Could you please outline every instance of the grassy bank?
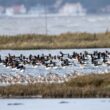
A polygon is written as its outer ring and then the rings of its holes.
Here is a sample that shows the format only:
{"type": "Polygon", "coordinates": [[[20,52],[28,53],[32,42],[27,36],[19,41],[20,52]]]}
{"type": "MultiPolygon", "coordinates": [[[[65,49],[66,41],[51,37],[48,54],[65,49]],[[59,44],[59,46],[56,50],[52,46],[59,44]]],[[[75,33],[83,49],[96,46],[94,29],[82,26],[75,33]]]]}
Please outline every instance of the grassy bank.
{"type": "Polygon", "coordinates": [[[44,98],[77,98],[75,97],[79,98],[100,97],[110,97],[110,73],[108,74],[95,74],[83,76],[79,76],[70,80],[70,81],[60,84],[37,84],[31,85],[33,84],[27,85],[15,85],[4,87],[0,87],[0,95],[1,97],[5,97],[10,98],[15,96],[20,97],[18,96],[23,97],[40,96],[42,96],[44,98]]]}
{"type": "Polygon", "coordinates": [[[72,34],[70,33],[58,35],[57,36],[53,35],[25,35],[9,36],[11,37],[7,36],[0,36],[0,49],[54,49],[63,48],[61,49],[66,48],[66,49],[71,48],[110,48],[110,32],[106,32],[104,33],[93,34],[83,33],[72,33],[72,34]]]}

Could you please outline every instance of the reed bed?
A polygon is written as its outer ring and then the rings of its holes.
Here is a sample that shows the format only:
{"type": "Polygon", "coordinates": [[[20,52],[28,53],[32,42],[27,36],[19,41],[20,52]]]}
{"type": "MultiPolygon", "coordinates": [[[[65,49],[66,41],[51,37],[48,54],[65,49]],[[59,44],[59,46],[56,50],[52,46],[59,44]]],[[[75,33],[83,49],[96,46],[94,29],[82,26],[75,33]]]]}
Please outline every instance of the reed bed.
{"type": "Polygon", "coordinates": [[[59,35],[39,35],[33,34],[29,35],[31,34],[24,35],[8,36],[0,36],[0,49],[22,49],[20,50],[27,49],[60,49],[77,48],[110,48],[110,32],[107,32],[103,33],[92,34],[86,33],[67,33],[59,35]]]}
{"type": "Polygon", "coordinates": [[[18,98],[21,97],[25,97],[42,96],[42,98],[92,98],[102,98],[109,97],[110,99],[110,73],[106,74],[92,74],[83,76],[79,76],[71,79],[70,81],[62,83],[40,83],[24,85],[13,85],[0,87],[0,94],[1,98],[3,97],[8,98],[12,98],[17,96],[18,98]]]}

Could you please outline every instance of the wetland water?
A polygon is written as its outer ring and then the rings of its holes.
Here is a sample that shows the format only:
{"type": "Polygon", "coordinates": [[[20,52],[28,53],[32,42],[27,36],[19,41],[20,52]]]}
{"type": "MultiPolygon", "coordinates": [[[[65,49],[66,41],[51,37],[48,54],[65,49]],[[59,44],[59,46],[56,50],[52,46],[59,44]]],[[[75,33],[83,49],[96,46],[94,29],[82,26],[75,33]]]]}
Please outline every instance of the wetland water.
{"type": "MultiPolygon", "coordinates": [[[[17,62],[21,63],[25,69],[21,70],[21,69],[14,68],[10,66],[7,66],[7,63],[1,63],[0,66],[0,78],[1,84],[8,84],[9,82],[9,80],[14,78],[15,77],[22,79],[23,79],[24,82],[25,83],[24,79],[30,79],[30,77],[34,79],[42,79],[43,82],[44,78],[44,77],[48,77],[49,79],[58,78],[61,82],[62,81],[69,76],[74,75],[82,75],[94,73],[99,74],[107,73],[110,72],[110,48],[102,48],[98,49],[69,49],[43,50],[1,50],[0,53],[2,59],[4,62],[4,58],[6,61],[6,55],[7,57],[9,53],[11,56],[15,55],[17,57],[11,60],[13,61],[8,64],[12,64],[17,62]],[[103,55],[102,53],[106,53],[104,52],[108,51],[106,61],[107,59],[107,63],[104,63],[103,60],[104,60],[102,56],[98,59],[95,60],[97,65],[91,63],[91,55],[89,55],[89,54],[93,54],[94,52],[97,54],[97,52],[102,54],[103,55]],[[79,55],[81,54],[79,53],[84,53],[85,51],[89,53],[87,57],[86,61],[83,64],[78,61],[77,59],[71,58],[71,55],[75,52],[79,55]],[[49,60],[44,63],[40,62],[41,63],[36,63],[36,61],[34,66],[31,61],[28,59],[30,54],[34,57],[34,61],[36,60],[34,56],[46,56],[46,60],[47,60],[47,56],[49,56],[49,60]],[[26,58],[20,60],[19,57],[21,53],[26,58]],[[60,56],[60,58],[58,57],[54,59],[53,60],[53,56],[60,56]],[[23,64],[24,60],[25,61],[30,63],[27,63],[23,64]],[[64,54],[62,58],[61,56],[61,52],[64,54]],[[51,78],[50,78],[50,74],[51,76],[51,78]],[[53,73],[51,74],[49,73],[53,73]],[[52,55],[49,55],[50,54],[52,55]],[[97,64],[98,63],[100,64],[97,64]],[[10,76],[10,79],[9,78],[10,76]]],[[[96,55],[95,55],[96,58],[98,56],[96,55]]],[[[19,84],[21,82],[20,80],[19,84]]]]}
{"type": "MultiPolygon", "coordinates": [[[[107,30],[109,31],[110,29],[110,16],[108,15],[95,15],[77,16],[57,16],[48,15],[47,18],[47,28],[48,34],[58,34],[70,32],[87,32],[91,33],[104,32],[107,30]]],[[[39,34],[45,34],[46,28],[45,17],[43,16],[34,16],[36,17],[26,16],[28,17],[23,16],[17,17],[13,16],[7,17],[2,17],[1,15],[0,20],[0,35],[8,35],[25,34],[30,34],[34,33],[39,34]]]]}
{"type": "MultiPolygon", "coordinates": [[[[72,109],[77,110],[109,110],[110,108],[110,99],[103,99],[105,98],[100,99],[96,98],[98,99],[0,99],[0,110],[74,110],[72,109]]],[[[6,55],[7,57],[9,52],[12,56],[13,55],[19,56],[21,54],[25,55],[27,58],[30,54],[35,55],[40,55],[44,54],[47,55],[50,53],[53,55],[59,55],[61,51],[66,54],[72,54],[74,51],[78,53],[82,52],[87,51],[91,53],[95,52],[93,51],[105,52],[106,50],[110,52],[110,49],[104,48],[106,49],[102,48],[104,49],[77,49],[53,50],[2,50],[1,49],[0,54],[3,60],[4,60],[6,55]]],[[[0,73],[2,77],[4,73],[4,77],[10,77],[10,74],[14,75],[15,74],[19,74],[17,73],[21,72],[20,74],[26,75],[29,74],[35,76],[39,74],[39,72],[43,73],[45,75],[51,70],[49,69],[47,70],[46,68],[34,67],[28,65],[27,67],[26,65],[26,70],[23,72],[22,72],[18,70],[12,70],[12,68],[8,68],[3,66],[3,64],[1,64],[0,67],[0,73]]],[[[75,69],[75,66],[74,68],[70,66],[71,67],[61,68],[58,71],[56,68],[56,73],[57,71],[59,75],[64,75],[65,71],[67,72],[74,71],[74,69],[78,70],[81,72],[85,72],[81,74],[90,74],[90,71],[94,71],[94,68],[96,72],[98,71],[102,72],[106,70],[110,71],[110,67],[108,66],[95,66],[91,68],[91,67],[81,68],[77,65],[75,69]],[[89,72],[88,73],[88,68],[89,68],[89,72]]],[[[3,84],[7,84],[7,82],[1,82],[1,86],[3,84]]],[[[53,68],[50,69],[54,69],[50,71],[52,71],[55,69],[53,68]]],[[[65,57],[67,57],[66,55],[65,57]]]]}
{"type": "Polygon", "coordinates": [[[110,110],[110,99],[0,99],[0,110],[103,110],[107,109],[105,110],[110,110]]]}

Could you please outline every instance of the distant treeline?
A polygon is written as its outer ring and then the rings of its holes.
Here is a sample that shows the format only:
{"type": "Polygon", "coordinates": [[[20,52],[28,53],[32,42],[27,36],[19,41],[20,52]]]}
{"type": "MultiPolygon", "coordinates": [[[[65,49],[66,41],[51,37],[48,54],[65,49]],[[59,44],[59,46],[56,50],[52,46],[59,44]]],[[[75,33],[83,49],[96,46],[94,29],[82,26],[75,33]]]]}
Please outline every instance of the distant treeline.
{"type": "MultiPolygon", "coordinates": [[[[99,13],[99,11],[107,6],[108,6],[110,5],[110,1],[108,0],[60,0],[59,2],[56,0],[0,0],[0,4],[1,6],[5,6],[6,7],[15,5],[24,4],[26,7],[28,9],[33,6],[39,5],[42,6],[46,3],[43,2],[46,2],[47,8],[50,10],[48,11],[54,12],[56,9],[58,13],[59,9],[63,7],[65,3],[66,4],[80,3],[82,4],[84,8],[86,8],[88,13],[99,13]]],[[[109,11],[109,6],[108,9],[109,11]]]]}
{"type": "Polygon", "coordinates": [[[25,35],[9,36],[0,36],[0,49],[61,49],[78,48],[110,48],[110,32],[106,32],[104,33],[93,34],[85,33],[69,33],[58,35],[43,35],[29,34],[25,35]]]}
{"type": "Polygon", "coordinates": [[[79,76],[70,80],[70,81],[58,84],[59,83],[55,84],[41,84],[41,83],[25,85],[14,85],[2,87],[0,87],[0,94],[1,98],[12,98],[16,97],[19,98],[32,97],[41,96],[43,98],[92,98],[102,98],[109,97],[110,99],[110,73],[108,74],[94,74],[82,76],[79,76]]]}

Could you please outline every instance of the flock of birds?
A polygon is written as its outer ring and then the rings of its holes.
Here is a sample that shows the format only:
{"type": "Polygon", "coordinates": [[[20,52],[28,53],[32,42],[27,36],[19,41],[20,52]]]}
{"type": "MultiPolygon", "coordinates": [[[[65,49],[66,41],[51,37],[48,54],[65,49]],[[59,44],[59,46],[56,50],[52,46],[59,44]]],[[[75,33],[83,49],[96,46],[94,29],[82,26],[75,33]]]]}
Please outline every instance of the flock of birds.
{"type": "Polygon", "coordinates": [[[81,53],[74,52],[71,54],[66,54],[61,51],[60,50],[59,55],[53,55],[49,54],[47,55],[41,54],[43,55],[31,55],[31,54],[27,57],[22,54],[18,56],[13,55],[9,54],[3,58],[0,55],[0,64],[7,68],[9,68],[15,70],[19,70],[23,73],[19,73],[15,74],[16,75],[8,74],[0,74],[0,84],[7,84],[26,83],[46,82],[62,82],[66,81],[72,77],[78,75],[78,73],[74,73],[76,72],[62,76],[58,75],[57,73],[53,73],[49,72],[46,76],[40,75],[33,76],[30,74],[28,74],[24,75],[23,72],[26,70],[26,65],[31,65],[35,68],[42,66],[47,70],[60,68],[64,68],[70,66],[74,67],[73,68],[73,70],[75,66],[79,65],[80,68],[82,68],[88,65],[97,66],[103,65],[106,66],[110,66],[110,52],[108,51],[101,52],[97,51],[95,51],[92,53],[86,52],[88,51],[80,52],[81,53]]]}

